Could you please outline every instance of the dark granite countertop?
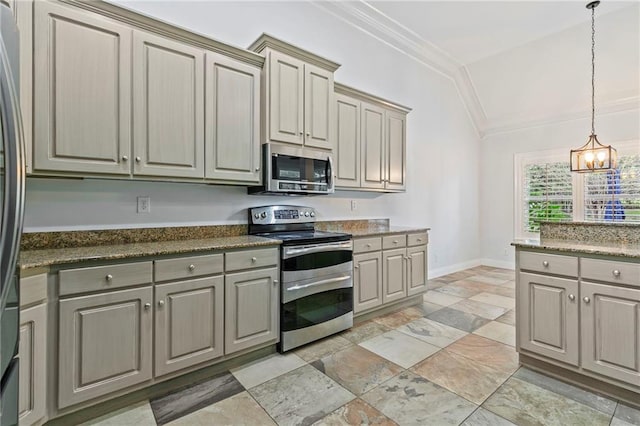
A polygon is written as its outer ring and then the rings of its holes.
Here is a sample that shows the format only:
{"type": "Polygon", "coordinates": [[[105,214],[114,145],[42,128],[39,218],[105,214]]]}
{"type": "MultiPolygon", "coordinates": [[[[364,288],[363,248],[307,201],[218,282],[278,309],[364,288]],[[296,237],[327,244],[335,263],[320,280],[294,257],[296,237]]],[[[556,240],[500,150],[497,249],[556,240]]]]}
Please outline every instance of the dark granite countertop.
{"type": "Polygon", "coordinates": [[[283,241],[247,235],[215,238],[152,242],[91,246],[67,248],[61,248],[30,250],[21,251],[19,259],[19,267],[21,270],[87,261],[123,259],[150,256],[203,252],[203,251],[222,250],[279,245],[283,241]]]}
{"type": "Polygon", "coordinates": [[[616,256],[639,259],[640,261],[640,244],[621,242],[617,243],[609,242],[589,242],[569,240],[556,240],[546,239],[542,240],[528,239],[518,239],[513,242],[512,245],[519,248],[542,249],[579,254],[590,254],[610,256],[616,256]]]}

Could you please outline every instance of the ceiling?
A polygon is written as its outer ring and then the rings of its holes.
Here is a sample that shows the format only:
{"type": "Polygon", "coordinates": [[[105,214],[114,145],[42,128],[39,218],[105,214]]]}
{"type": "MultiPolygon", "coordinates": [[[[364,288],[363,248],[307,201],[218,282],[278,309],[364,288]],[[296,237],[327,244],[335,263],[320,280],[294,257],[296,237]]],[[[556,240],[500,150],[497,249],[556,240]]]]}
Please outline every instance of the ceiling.
{"type": "MultiPolygon", "coordinates": [[[[459,64],[466,65],[563,30],[590,19],[590,11],[585,8],[586,1],[369,1],[365,3],[371,9],[370,13],[380,15],[395,21],[427,44],[437,48],[459,64]]],[[[596,10],[596,26],[598,16],[616,11],[622,8],[634,5],[637,1],[625,1],[605,0],[596,10]]]]}

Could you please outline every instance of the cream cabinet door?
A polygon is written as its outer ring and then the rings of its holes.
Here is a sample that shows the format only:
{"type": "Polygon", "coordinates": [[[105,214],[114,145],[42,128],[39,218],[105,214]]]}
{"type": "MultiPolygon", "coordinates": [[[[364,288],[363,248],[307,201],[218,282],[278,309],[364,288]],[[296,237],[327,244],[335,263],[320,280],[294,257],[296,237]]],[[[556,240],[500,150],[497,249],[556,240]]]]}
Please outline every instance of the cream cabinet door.
{"type": "Polygon", "coordinates": [[[344,95],[336,94],[335,96],[336,136],[335,134],[334,154],[336,187],[341,187],[356,188],[360,187],[361,177],[360,118],[360,102],[344,95]]]}
{"type": "Polygon", "coordinates": [[[363,102],[361,105],[361,165],[362,169],[361,184],[362,188],[383,189],[385,186],[385,113],[384,109],[363,102]]]}
{"type": "Polygon", "coordinates": [[[131,29],[105,18],[97,18],[89,12],[70,8],[53,2],[35,1],[34,6],[34,157],[34,170],[75,172],[85,174],[109,174],[130,175],[131,135],[131,29]]]}
{"type": "Polygon", "coordinates": [[[59,354],[58,407],[62,408],[149,380],[152,376],[152,317],[153,289],[149,287],[109,292],[60,300],[59,305],[59,354]]]}
{"type": "Polygon", "coordinates": [[[333,119],[333,108],[334,84],[333,73],[309,64],[305,64],[304,67],[304,106],[304,129],[305,133],[304,144],[307,146],[332,150],[332,139],[331,135],[332,129],[331,123],[333,119]]]}
{"type": "Polygon", "coordinates": [[[382,252],[383,260],[383,303],[386,303],[401,299],[407,296],[406,275],[406,250],[404,248],[400,249],[386,250],[382,252]]]}
{"type": "Polygon", "coordinates": [[[581,295],[582,367],[593,372],[638,386],[640,385],[640,289],[635,289],[583,282],[581,284],[581,295]]]}
{"type": "Polygon", "coordinates": [[[224,309],[224,277],[205,278],[160,285],[156,285],[155,292],[155,375],[159,376],[185,368],[223,355],[224,309]]]}
{"type": "Polygon", "coordinates": [[[379,251],[368,253],[353,255],[354,273],[354,312],[356,314],[381,305],[383,301],[382,270],[382,253],[379,251]]]}
{"type": "Polygon", "coordinates": [[[260,344],[272,341],[276,342],[279,335],[279,301],[278,268],[271,268],[225,275],[225,354],[230,354],[260,344]]]}
{"type": "Polygon", "coordinates": [[[386,177],[385,188],[392,190],[404,190],[406,187],[406,115],[390,111],[386,111],[386,177]]]}
{"type": "Polygon", "coordinates": [[[206,52],[206,178],[218,180],[257,183],[261,181],[260,122],[260,69],[239,62],[212,52],[206,52]]]}
{"type": "Polygon", "coordinates": [[[134,171],[134,175],[204,178],[204,51],[181,43],[140,31],[135,31],[133,38],[133,81],[134,171]]]}
{"type": "Polygon", "coordinates": [[[47,347],[46,343],[47,329],[47,304],[40,304],[20,311],[19,376],[19,390],[18,407],[19,409],[19,425],[30,425],[35,423],[45,415],[46,407],[46,361],[47,347]]]}
{"type": "Polygon", "coordinates": [[[278,52],[272,51],[269,54],[269,86],[268,90],[269,140],[277,142],[284,142],[302,145],[304,141],[304,62],[278,52]]]}
{"type": "Polygon", "coordinates": [[[578,318],[579,304],[578,281],[528,273],[518,273],[518,290],[519,304],[517,312],[517,321],[519,341],[519,347],[538,354],[577,366],[579,359],[579,322],[578,318]]]}
{"type": "Polygon", "coordinates": [[[407,295],[410,296],[422,293],[427,290],[427,246],[418,246],[416,247],[410,247],[406,249],[407,253],[407,295]]]}

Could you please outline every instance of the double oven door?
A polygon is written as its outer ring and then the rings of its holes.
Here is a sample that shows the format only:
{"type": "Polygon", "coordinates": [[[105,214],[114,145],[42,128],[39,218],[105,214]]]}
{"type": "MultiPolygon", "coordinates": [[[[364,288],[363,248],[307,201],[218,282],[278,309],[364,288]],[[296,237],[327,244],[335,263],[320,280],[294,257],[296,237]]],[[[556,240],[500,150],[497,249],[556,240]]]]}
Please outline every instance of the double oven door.
{"type": "Polygon", "coordinates": [[[350,240],[344,241],[298,245],[286,245],[282,247],[281,278],[281,328],[280,351],[283,352],[337,332],[350,328],[353,324],[353,285],[352,262],[353,242],[350,240]]]}

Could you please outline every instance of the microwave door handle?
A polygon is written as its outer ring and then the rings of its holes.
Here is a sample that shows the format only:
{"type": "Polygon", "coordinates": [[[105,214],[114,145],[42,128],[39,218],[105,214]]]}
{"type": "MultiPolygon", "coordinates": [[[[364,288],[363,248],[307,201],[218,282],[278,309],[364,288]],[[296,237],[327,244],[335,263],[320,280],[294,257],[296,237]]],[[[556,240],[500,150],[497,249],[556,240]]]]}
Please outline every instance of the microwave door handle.
{"type": "Polygon", "coordinates": [[[327,191],[331,193],[334,192],[334,187],[335,183],[333,177],[333,164],[332,157],[328,155],[328,171],[327,175],[328,181],[328,187],[327,191]]]}

